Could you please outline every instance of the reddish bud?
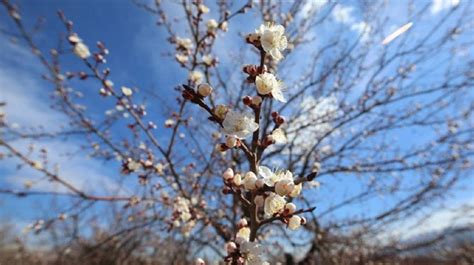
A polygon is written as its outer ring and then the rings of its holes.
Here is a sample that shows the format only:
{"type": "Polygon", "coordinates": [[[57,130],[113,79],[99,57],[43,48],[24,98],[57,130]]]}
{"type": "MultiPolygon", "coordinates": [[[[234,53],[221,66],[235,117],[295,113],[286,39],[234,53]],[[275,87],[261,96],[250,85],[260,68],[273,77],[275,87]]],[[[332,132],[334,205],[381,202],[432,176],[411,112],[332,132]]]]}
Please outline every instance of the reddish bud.
{"type": "Polygon", "coordinates": [[[81,80],[84,80],[88,78],[88,75],[84,72],[79,72],[79,76],[81,80]]]}
{"type": "Polygon", "coordinates": [[[194,95],[189,91],[188,90],[184,90],[182,93],[183,98],[187,100],[192,100],[194,97],[194,95]]]}
{"type": "Polygon", "coordinates": [[[245,96],[242,101],[243,101],[243,104],[247,106],[249,106],[252,102],[252,98],[249,96],[245,96]]]}
{"type": "Polygon", "coordinates": [[[283,116],[279,116],[275,119],[275,123],[278,125],[282,125],[285,121],[285,118],[283,116]]]}

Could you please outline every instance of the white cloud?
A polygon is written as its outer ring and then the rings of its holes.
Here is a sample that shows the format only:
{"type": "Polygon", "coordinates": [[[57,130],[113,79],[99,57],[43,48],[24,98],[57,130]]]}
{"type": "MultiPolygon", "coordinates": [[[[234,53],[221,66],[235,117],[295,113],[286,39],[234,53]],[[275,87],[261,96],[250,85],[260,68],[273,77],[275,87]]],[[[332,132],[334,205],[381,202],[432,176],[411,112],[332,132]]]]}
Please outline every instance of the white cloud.
{"type": "Polygon", "coordinates": [[[354,9],[354,8],[350,6],[346,6],[338,4],[334,8],[332,14],[335,20],[340,23],[346,24],[350,24],[354,22],[356,20],[355,19],[352,14],[354,9]]]}
{"type": "MultiPolygon", "coordinates": [[[[0,47],[0,102],[6,102],[6,106],[1,110],[6,114],[6,119],[9,124],[19,124],[19,131],[32,127],[41,127],[48,132],[56,132],[61,130],[61,125],[67,125],[68,117],[50,108],[49,93],[51,89],[46,81],[40,81],[41,66],[38,61],[20,46],[14,45],[8,45],[4,42],[0,47]]],[[[119,186],[115,180],[107,176],[108,171],[100,161],[89,159],[84,152],[79,152],[82,142],[77,139],[69,138],[67,142],[63,140],[34,140],[37,149],[44,148],[48,150],[48,155],[51,165],[60,164],[59,175],[67,181],[77,187],[89,192],[98,192],[98,194],[119,190],[119,186]],[[74,156],[68,156],[64,154],[74,154],[74,156]]],[[[37,181],[41,176],[36,171],[26,167],[17,172],[18,158],[4,158],[0,164],[0,172],[2,172],[4,183],[15,188],[23,187],[24,180],[37,181]]],[[[50,191],[65,192],[65,188],[46,180],[41,180],[32,187],[37,191],[50,191]]],[[[28,150],[29,141],[19,139],[9,143],[25,154],[28,150]]]]}
{"type": "Polygon", "coordinates": [[[333,8],[332,15],[336,22],[347,25],[350,29],[359,35],[362,42],[367,42],[370,38],[370,32],[372,31],[372,27],[368,23],[364,21],[360,21],[353,15],[354,9],[352,6],[346,6],[339,4],[333,8]]]}
{"type": "Polygon", "coordinates": [[[355,23],[351,26],[351,30],[355,31],[356,32],[361,36],[360,39],[363,43],[364,42],[368,41],[370,37],[370,33],[372,29],[372,27],[367,23],[363,21],[360,22],[356,23],[355,23]]]}
{"type": "MultiPolygon", "coordinates": [[[[442,10],[452,8],[458,6],[460,2],[460,0],[433,0],[431,7],[431,12],[432,14],[436,14],[442,11],[442,10]]],[[[467,0],[469,1],[471,0],[467,0]]]]}
{"type": "Polygon", "coordinates": [[[301,14],[308,15],[311,13],[309,12],[314,12],[320,9],[329,2],[327,1],[329,0],[307,0],[303,6],[301,14]]]}
{"type": "Polygon", "coordinates": [[[450,203],[454,205],[449,208],[443,208],[435,211],[428,215],[423,215],[422,213],[416,214],[402,221],[395,223],[392,227],[387,229],[387,233],[381,234],[379,238],[383,239],[384,238],[389,239],[393,237],[399,238],[402,240],[406,240],[431,233],[440,232],[448,228],[467,225],[474,225],[474,198],[470,198],[450,203]]]}
{"type": "Polygon", "coordinates": [[[330,96],[326,97],[321,97],[317,99],[313,97],[307,97],[302,101],[300,107],[302,112],[299,114],[290,121],[286,130],[289,139],[293,139],[295,147],[300,148],[300,150],[292,150],[296,152],[303,151],[310,148],[318,142],[320,138],[328,132],[333,129],[332,122],[340,113],[338,105],[338,99],[334,96],[330,96]]]}
{"type": "MultiPolygon", "coordinates": [[[[36,148],[44,148],[48,150],[48,159],[51,161],[48,170],[53,171],[55,164],[59,165],[58,174],[61,178],[73,186],[89,193],[103,195],[110,194],[114,194],[119,191],[124,192],[123,188],[121,188],[117,181],[108,176],[106,168],[100,163],[82,154],[76,154],[80,144],[76,141],[68,142],[57,140],[35,142],[36,148]]],[[[35,170],[28,167],[25,167],[17,171],[16,166],[20,160],[14,158],[4,159],[0,167],[0,171],[12,172],[5,177],[6,182],[14,188],[23,188],[25,181],[32,181],[33,185],[31,189],[35,191],[70,193],[66,188],[59,184],[46,179],[35,170]]],[[[25,154],[28,147],[28,142],[21,140],[17,140],[10,144],[25,154]]]]}
{"type": "Polygon", "coordinates": [[[21,128],[30,127],[36,127],[41,126],[51,131],[58,131],[60,124],[65,124],[66,120],[63,114],[52,111],[46,101],[40,99],[47,99],[49,90],[45,90],[43,86],[29,75],[4,65],[0,65],[0,102],[7,102],[4,110],[8,124],[18,124],[21,128]]]}

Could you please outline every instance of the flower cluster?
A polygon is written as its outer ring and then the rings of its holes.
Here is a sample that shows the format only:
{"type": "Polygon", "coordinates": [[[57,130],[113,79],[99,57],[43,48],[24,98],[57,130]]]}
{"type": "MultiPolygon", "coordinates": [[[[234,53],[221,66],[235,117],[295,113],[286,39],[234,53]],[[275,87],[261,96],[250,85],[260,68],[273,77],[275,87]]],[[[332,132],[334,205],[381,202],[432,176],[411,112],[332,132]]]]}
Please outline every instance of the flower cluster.
{"type": "Polygon", "coordinates": [[[235,174],[233,170],[229,167],[223,174],[223,178],[226,185],[223,193],[228,193],[234,190],[242,189],[246,191],[259,193],[255,196],[254,203],[260,208],[262,208],[266,218],[280,217],[283,222],[287,224],[290,229],[294,230],[298,228],[301,224],[305,223],[305,219],[296,215],[296,204],[287,201],[288,199],[298,197],[302,190],[302,183],[295,184],[292,172],[288,170],[282,171],[274,171],[264,166],[258,167],[258,176],[252,171],[246,172],[242,178],[242,174],[235,174]]]}
{"type": "MultiPolygon", "coordinates": [[[[191,85],[184,85],[183,97],[206,110],[210,115],[209,120],[219,124],[226,137],[224,142],[217,145],[217,149],[222,152],[234,148],[241,150],[246,154],[251,169],[247,172],[236,172],[230,167],[221,174],[224,182],[223,194],[232,194],[241,200],[248,213],[238,224],[238,228],[232,241],[226,244],[227,255],[224,259],[230,264],[267,264],[262,246],[256,242],[258,238],[258,229],[265,224],[275,221],[280,221],[293,231],[297,229],[307,221],[300,215],[315,209],[298,209],[292,201],[299,196],[302,190],[302,179],[295,180],[291,171],[287,170],[278,170],[274,171],[267,167],[259,165],[262,153],[270,144],[283,144],[287,142],[287,135],[281,126],[285,123],[285,118],[277,112],[271,112],[271,116],[274,126],[270,133],[261,132],[261,109],[265,100],[276,100],[282,102],[286,102],[283,83],[266,67],[265,62],[266,54],[277,61],[283,58],[282,52],[287,48],[287,40],[284,34],[284,26],[268,24],[261,26],[255,33],[248,35],[247,42],[259,49],[261,56],[260,65],[247,65],[242,68],[247,75],[247,81],[255,86],[255,96],[243,96],[242,103],[251,110],[236,110],[227,105],[221,104],[208,106],[204,100],[214,91],[210,85],[201,83],[201,73],[196,70],[191,71],[188,78],[191,85]],[[247,138],[251,138],[251,143],[247,143],[247,138]]],[[[215,29],[216,24],[212,20],[208,24],[209,31],[215,29]]]]}
{"type": "Polygon", "coordinates": [[[196,224],[196,218],[195,214],[192,210],[192,206],[190,201],[187,199],[179,196],[175,198],[173,205],[173,212],[172,216],[173,223],[173,227],[181,227],[181,232],[186,236],[188,236],[196,224]]]}
{"type": "Polygon", "coordinates": [[[267,265],[271,264],[267,262],[265,256],[265,251],[261,244],[254,242],[250,241],[250,235],[251,231],[249,227],[246,219],[241,219],[238,223],[238,227],[239,229],[235,237],[235,240],[226,243],[225,248],[227,255],[225,258],[225,262],[229,262],[233,261],[238,263],[236,264],[259,265],[267,265]]]}

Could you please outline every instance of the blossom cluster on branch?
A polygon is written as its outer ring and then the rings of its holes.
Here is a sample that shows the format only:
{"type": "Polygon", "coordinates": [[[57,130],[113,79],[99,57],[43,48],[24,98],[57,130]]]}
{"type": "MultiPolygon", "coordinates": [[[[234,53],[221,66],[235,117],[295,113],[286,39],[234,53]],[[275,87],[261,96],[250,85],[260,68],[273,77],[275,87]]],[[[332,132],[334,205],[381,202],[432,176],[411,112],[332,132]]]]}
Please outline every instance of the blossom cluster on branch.
{"type": "Polygon", "coordinates": [[[224,185],[223,193],[237,196],[240,200],[246,216],[238,224],[239,229],[233,239],[226,244],[227,255],[224,259],[231,264],[269,264],[265,261],[264,247],[257,243],[259,227],[279,220],[291,230],[297,230],[301,225],[306,223],[306,219],[298,214],[311,211],[315,208],[299,209],[291,200],[300,195],[304,181],[311,180],[316,176],[317,171],[308,179],[303,178],[295,180],[292,172],[288,170],[279,170],[273,171],[268,167],[260,166],[260,160],[265,149],[272,144],[283,144],[287,141],[285,133],[281,127],[285,122],[285,118],[277,112],[273,112],[271,116],[274,126],[271,134],[261,136],[260,129],[262,104],[267,100],[286,101],[283,91],[283,82],[277,79],[275,75],[269,71],[265,63],[267,56],[277,62],[283,58],[283,53],[287,46],[287,39],[284,33],[285,29],[282,25],[275,25],[271,23],[267,23],[260,26],[256,33],[247,34],[246,41],[257,49],[260,54],[260,65],[244,65],[243,70],[247,77],[247,82],[255,85],[255,95],[247,95],[242,98],[242,102],[249,110],[243,111],[233,110],[231,106],[221,105],[211,108],[205,101],[206,97],[210,96],[213,90],[209,84],[201,83],[195,72],[190,72],[191,85],[183,85],[183,97],[207,111],[209,115],[209,119],[219,125],[226,136],[225,142],[216,147],[221,153],[234,148],[244,153],[248,159],[249,171],[245,172],[234,172],[233,168],[228,168],[223,174],[224,185]],[[251,138],[251,142],[247,142],[247,138],[251,138]]]}

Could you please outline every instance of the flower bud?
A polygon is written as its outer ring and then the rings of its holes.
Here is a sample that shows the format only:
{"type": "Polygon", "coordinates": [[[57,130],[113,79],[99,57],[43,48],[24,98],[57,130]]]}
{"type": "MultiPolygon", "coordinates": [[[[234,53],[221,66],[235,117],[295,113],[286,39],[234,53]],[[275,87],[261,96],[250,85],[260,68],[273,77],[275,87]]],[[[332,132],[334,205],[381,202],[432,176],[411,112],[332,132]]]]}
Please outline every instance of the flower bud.
{"type": "Polygon", "coordinates": [[[252,104],[258,106],[261,104],[262,100],[262,99],[261,97],[257,95],[257,96],[252,97],[252,104]]]}
{"type": "Polygon", "coordinates": [[[275,140],[274,140],[272,135],[268,135],[264,138],[263,143],[263,145],[266,146],[268,146],[275,143],[275,140]]]}
{"type": "Polygon", "coordinates": [[[287,203],[285,206],[284,210],[285,208],[285,210],[288,214],[292,214],[294,213],[296,209],[296,205],[293,203],[287,203]]]}
{"type": "Polygon", "coordinates": [[[82,41],[76,33],[72,33],[72,34],[68,36],[68,39],[71,44],[75,44],[81,42],[82,42],[82,41]]]}
{"type": "Polygon", "coordinates": [[[227,21],[225,21],[220,24],[220,29],[225,32],[229,31],[228,30],[228,25],[227,21]]]}
{"type": "Polygon", "coordinates": [[[243,219],[240,219],[237,225],[241,228],[244,227],[246,227],[248,224],[247,220],[245,218],[241,218],[243,219]]]}
{"type": "Polygon", "coordinates": [[[243,67],[243,71],[249,75],[252,76],[256,76],[258,73],[258,66],[254,65],[246,65],[243,67]]]}
{"type": "Polygon", "coordinates": [[[194,97],[193,93],[189,91],[185,90],[182,93],[183,98],[187,100],[192,100],[194,97]]]}
{"type": "Polygon", "coordinates": [[[279,116],[275,119],[275,123],[278,125],[282,125],[285,121],[285,118],[283,116],[279,116]]]}
{"type": "Polygon", "coordinates": [[[133,90],[127,87],[122,86],[121,89],[121,90],[123,94],[124,95],[128,97],[132,95],[133,94],[133,90]]]}
{"type": "Polygon", "coordinates": [[[213,33],[218,27],[219,26],[217,21],[215,19],[211,19],[207,21],[206,26],[207,24],[207,29],[209,33],[213,33]]]}
{"type": "Polygon", "coordinates": [[[249,106],[252,102],[252,98],[249,96],[245,96],[242,100],[244,105],[249,106]]]}
{"type": "Polygon", "coordinates": [[[224,171],[223,176],[224,180],[226,181],[230,180],[234,178],[234,171],[230,168],[228,168],[228,169],[224,171]]]}
{"type": "Polygon", "coordinates": [[[91,56],[91,54],[87,46],[81,42],[79,42],[74,45],[73,51],[75,55],[82,59],[86,59],[91,56]]]}
{"type": "Polygon", "coordinates": [[[242,176],[239,174],[235,174],[234,178],[233,179],[233,184],[238,187],[241,185],[242,185],[242,176]]]}
{"type": "Polygon", "coordinates": [[[225,247],[228,254],[230,254],[234,253],[237,249],[237,245],[233,242],[229,242],[227,243],[226,243],[225,247]]]}
{"type": "Polygon", "coordinates": [[[214,111],[214,114],[219,118],[223,120],[224,118],[225,120],[226,115],[228,111],[228,110],[227,106],[220,104],[218,105],[217,105],[214,111]]]}
{"type": "Polygon", "coordinates": [[[206,83],[201,83],[203,84],[198,85],[198,92],[202,97],[206,97],[210,95],[211,94],[213,89],[210,85],[206,83]]]}
{"type": "Polygon", "coordinates": [[[225,143],[228,148],[234,148],[237,144],[237,139],[235,137],[231,136],[227,136],[226,141],[225,143]]]}
{"type": "Polygon", "coordinates": [[[200,12],[204,14],[208,13],[210,10],[208,7],[203,4],[199,4],[198,7],[199,12],[200,12]]]}
{"type": "Polygon", "coordinates": [[[275,111],[271,113],[272,118],[275,119],[279,116],[279,113],[275,111]]]}
{"type": "Polygon", "coordinates": [[[254,190],[256,187],[256,183],[257,179],[256,175],[252,172],[251,171],[246,173],[243,182],[243,186],[244,184],[245,189],[250,190],[254,190]]]}

